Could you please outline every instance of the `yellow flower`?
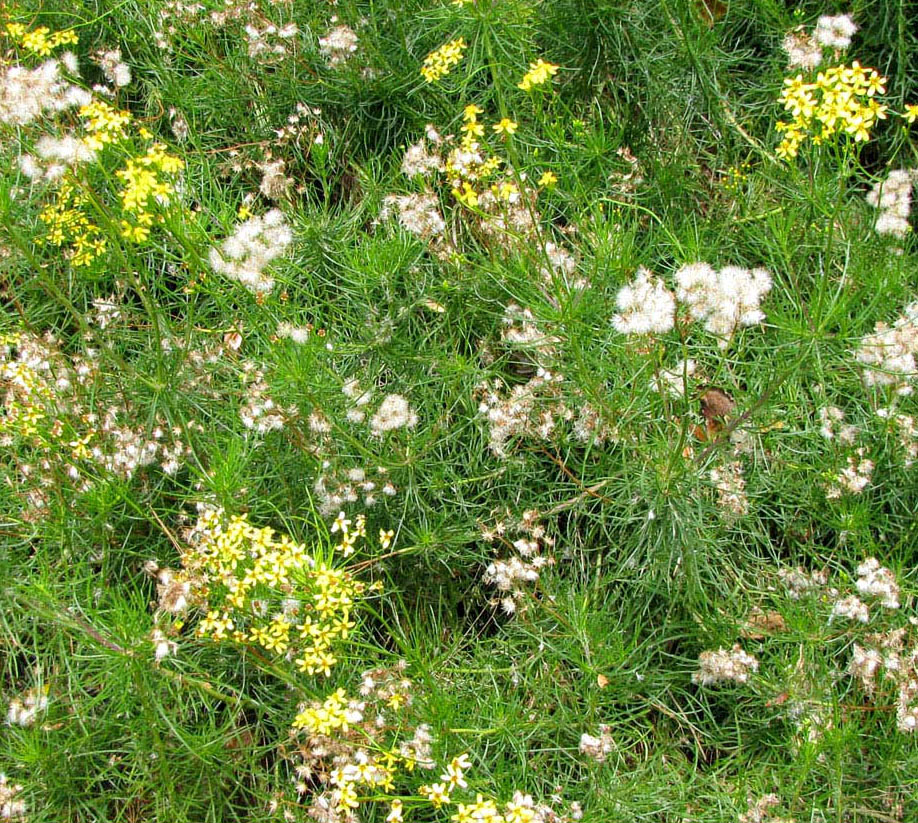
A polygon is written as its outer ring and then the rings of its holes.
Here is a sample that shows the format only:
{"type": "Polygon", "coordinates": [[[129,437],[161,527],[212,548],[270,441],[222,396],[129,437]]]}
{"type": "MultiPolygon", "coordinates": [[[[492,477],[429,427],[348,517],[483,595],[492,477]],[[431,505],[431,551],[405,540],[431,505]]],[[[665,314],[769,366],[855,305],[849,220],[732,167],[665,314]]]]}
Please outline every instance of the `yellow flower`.
{"type": "Polygon", "coordinates": [[[468,104],[463,110],[463,118],[469,122],[475,122],[477,119],[477,115],[483,113],[483,109],[474,104],[468,104]]]}
{"type": "Polygon", "coordinates": [[[465,132],[469,137],[481,137],[484,133],[484,126],[477,122],[470,121],[466,123],[461,127],[461,131],[465,132]]]}
{"type": "Polygon", "coordinates": [[[529,70],[524,76],[518,86],[521,90],[528,91],[534,86],[541,85],[549,81],[551,77],[557,74],[559,66],[554,64],[548,63],[539,58],[537,62],[531,63],[529,70]]]}
{"type": "Polygon", "coordinates": [[[345,514],[342,510],[337,516],[330,529],[331,532],[334,533],[340,530],[343,534],[347,534],[352,521],[347,519],[345,514]]]}
{"type": "Polygon", "coordinates": [[[421,786],[418,791],[423,796],[427,797],[436,809],[451,802],[448,787],[443,783],[433,783],[435,784],[421,786]]]}
{"type": "Polygon", "coordinates": [[[460,62],[467,45],[464,38],[459,38],[445,44],[438,49],[428,54],[421,69],[421,74],[428,83],[434,82],[450,72],[452,67],[460,62]]]}
{"type": "Polygon", "coordinates": [[[905,118],[907,123],[911,124],[918,120],[918,104],[907,104],[905,107],[905,112],[902,116],[905,118]]]}
{"type": "Polygon", "coordinates": [[[501,119],[498,123],[493,125],[492,128],[496,133],[503,133],[508,135],[512,135],[518,130],[518,124],[506,117],[501,119]]]}
{"type": "Polygon", "coordinates": [[[558,181],[557,176],[551,171],[545,171],[538,180],[538,185],[540,188],[553,187],[558,181]]]}
{"type": "Polygon", "coordinates": [[[394,530],[386,530],[380,529],[379,534],[380,545],[382,549],[388,549],[391,544],[394,534],[394,530]]]}

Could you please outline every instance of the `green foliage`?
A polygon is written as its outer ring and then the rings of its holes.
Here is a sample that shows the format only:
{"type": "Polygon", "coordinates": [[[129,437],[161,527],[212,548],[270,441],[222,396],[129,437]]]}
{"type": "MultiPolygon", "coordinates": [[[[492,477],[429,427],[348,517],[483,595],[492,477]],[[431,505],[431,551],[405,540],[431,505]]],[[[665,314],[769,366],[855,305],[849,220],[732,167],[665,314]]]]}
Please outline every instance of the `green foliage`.
{"type": "MultiPolygon", "coordinates": [[[[42,159],[42,138],[82,134],[75,108],[0,125],[0,379],[5,406],[0,411],[0,691],[4,706],[46,695],[46,707],[0,734],[0,767],[35,821],[299,821],[328,785],[330,761],[303,779],[291,726],[304,706],[342,689],[354,697],[368,669],[404,672],[413,700],[360,731],[368,751],[387,751],[429,723],[438,772],[403,768],[394,791],[361,791],[360,819],[383,822],[400,796],[407,820],[446,820],[478,793],[506,804],[520,790],[568,820],[601,821],[914,820],[916,733],[903,728],[903,671],[918,677],[915,613],[918,481],[914,360],[871,367],[864,355],[879,322],[892,326],[918,298],[918,254],[912,233],[882,235],[868,192],[918,164],[917,127],[904,116],[918,100],[915,3],[883,0],[843,7],[750,0],[612,0],[284,3],[74,2],[10,8],[1,22],[77,32],[81,88],[108,82],[97,53],[117,48],[133,79],[104,100],[129,113],[132,141],[66,173],[109,245],[85,267],[48,242],[40,215],[61,183],[25,173],[24,154],[42,159]],[[307,675],[250,639],[215,644],[197,635],[203,600],[173,612],[164,606],[164,568],[182,577],[194,553],[197,504],[213,505],[327,554],[337,513],[366,514],[366,546],[334,561],[376,589],[330,676],[307,675]],[[860,27],[846,53],[826,49],[824,66],[858,61],[886,76],[886,114],[865,143],[844,136],[783,161],[775,156],[787,57],[780,44],[788,31],[849,10],[860,27]],[[768,270],[761,318],[718,331],[680,296],[666,332],[625,335],[613,320],[641,268],[673,293],[686,264],[768,270]],[[118,170],[156,141],[184,164],[148,238],[130,243],[119,234],[118,170]],[[233,232],[275,214],[290,235],[249,285],[231,266],[233,232]],[[463,751],[472,758],[468,791],[438,811],[417,793],[463,751]],[[703,654],[740,645],[759,665],[737,682],[703,683],[703,654]],[[873,556],[896,582],[899,608],[866,594],[858,566],[873,556]],[[464,37],[465,56],[433,84],[419,73],[427,54],[464,37]],[[883,662],[871,683],[852,664],[860,648],[899,654],[900,670],[883,662]],[[404,173],[405,151],[419,142],[431,163],[426,175],[404,173]],[[855,593],[870,609],[868,624],[833,611],[855,593]],[[527,91],[520,80],[538,59],[560,68],[527,91]],[[502,586],[500,563],[513,559],[533,574],[502,586]],[[337,25],[351,27],[354,49],[324,45],[337,25]],[[605,741],[599,761],[581,748],[584,733],[605,741]],[[749,810],[771,793],[778,798],[770,812],[749,810]]],[[[49,58],[0,33],[4,95],[14,64],[34,68],[49,58]]],[[[901,327],[918,355],[915,317],[901,327]]]]}

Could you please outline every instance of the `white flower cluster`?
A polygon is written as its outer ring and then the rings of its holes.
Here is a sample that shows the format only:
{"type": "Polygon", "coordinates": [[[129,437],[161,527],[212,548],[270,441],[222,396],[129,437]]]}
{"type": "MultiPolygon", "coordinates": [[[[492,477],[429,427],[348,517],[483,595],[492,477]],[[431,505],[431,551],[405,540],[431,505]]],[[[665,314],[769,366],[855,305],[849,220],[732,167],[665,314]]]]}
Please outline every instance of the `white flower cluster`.
{"type": "Polygon", "coordinates": [[[575,439],[587,444],[602,445],[608,438],[615,438],[616,432],[614,428],[607,425],[599,411],[588,402],[584,402],[580,407],[577,417],[571,428],[571,433],[575,439]]]}
{"type": "Polygon", "coordinates": [[[869,610],[866,604],[855,595],[850,595],[836,601],[833,606],[830,618],[840,617],[860,622],[866,624],[869,620],[869,610]]]}
{"type": "Polygon", "coordinates": [[[27,813],[27,806],[24,800],[16,798],[23,790],[23,786],[19,784],[10,783],[5,773],[0,772],[0,820],[25,820],[27,813]]]}
{"type": "Polygon", "coordinates": [[[697,320],[704,321],[706,330],[719,337],[718,346],[725,350],[738,327],[755,325],[766,318],[759,305],[772,286],[772,280],[768,271],[760,267],[750,270],[734,266],[728,266],[716,271],[707,263],[695,263],[682,266],[675,276],[677,287],[676,298],[687,306],[692,317],[697,320]]]}
{"type": "Polygon", "coordinates": [[[185,612],[191,604],[192,588],[191,582],[183,572],[176,572],[170,568],[160,568],[154,559],[144,563],[144,571],[157,579],[157,587],[158,608],[170,614],[179,615],[185,612]]]}
{"type": "Polygon", "coordinates": [[[160,662],[167,657],[175,654],[178,649],[178,644],[174,641],[170,640],[158,627],[154,627],[151,632],[150,641],[154,647],[154,657],[156,662],[160,662]]]}
{"type": "Polygon", "coordinates": [[[513,386],[507,394],[499,379],[492,384],[484,383],[478,386],[477,391],[481,398],[478,409],[480,415],[486,417],[489,425],[489,447],[494,454],[500,457],[507,456],[507,443],[515,436],[536,438],[547,440],[555,430],[558,417],[567,421],[573,418],[573,413],[561,399],[560,386],[564,378],[538,367],[537,372],[527,383],[513,386]]]}
{"type": "Polygon", "coordinates": [[[403,157],[401,168],[401,173],[410,178],[417,176],[426,177],[443,169],[444,165],[441,156],[436,152],[432,153],[428,151],[427,143],[428,139],[435,147],[442,143],[442,139],[432,126],[428,126],[426,139],[422,139],[407,148],[403,157]]]}
{"type": "Polygon", "coordinates": [[[489,543],[498,540],[516,553],[505,559],[495,560],[487,567],[483,578],[485,583],[495,586],[499,593],[498,598],[492,601],[493,606],[499,605],[508,616],[517,612],[519,602],[525,597],[525,593],[539,578],[541,569],[552,563],[551,557],[541,553],[544,548],[554,547],[554,539],[546,534],[545,528],[539,521],[539,513],[535,510],[526,510],[518,521],[510,524],[500,520],[492,527],[482,527],[482,538],[489,543]],[[508,536],[509,531],[520,535],[512,542],[508,536]]]}
{"type": "Polygon", "coordinates": [[[915,358],[918,353],[918,300],[907,306],[902,316],[896,320],[891,328],[885,322],[878,322],[873,333],[863,337],[856,353],[856,360],[864,366],[863,379],[866,386],[890,387],[897,395],[910,395],[914,390],[913,384],[918,376],[918,365],[915,358]]]}
{"type": "Polygon", "coordinates": [[[571,289],[582,290],[589,285],[587,280],[583,277],[575,277],[579,261],[577,256],[564,247],[549,241],[544,245],[544,253],[547,265],[543,264],[540,271],[540,275],[546,284],[551,284],[555,278],[560,278],[565,285],[571,289]]]}
{"type": "Polygon", "coordinates": [[[122,56],[119,49],[113,49],[111,50],[98,52],[95,56],[95,60],[101,68],[107,81],[117,88],[121,88],[130,84],[132,79],[130,67],[122,61],[122,56]]]}
{"type": "Polygon", "coordinates": [[[297,326],[285,321],[278,322],[278,325],[275,333],[278,339],[288,339],[292,342],[299,345],[305,344],[310,338],[313,332],[313,328],[311,325],[303,326],[297,326]]]}
{"type": "Polygon", "coordinates": [[[278,406],[269,394],[269,387],[264,378],[263,372],[252,364],[247,363],[245,378],[246,382],[245,401],[240,409],[240,417],[246,428],[253,430],[260,434],[283,428],[286,415],[295,413],[295,408],[286,411],[278,406]]]}
{"type": "Polygon", "coordinates": [[[600,763],[604,763],[608,755],[613,750],[614,745],[609,726],[602,723],[599,727],[599,736],[594,736],[587,733],[583,733],[580,738],[579,749],[580,753],[585,754],[600,763]]]}
{"type": "Polygon", "coordinates": [[[697,365],[693,359],[686,360],[680,360],[673,368],[660,370],[659,374],[651,378],[650,385],[653,390],[662,394],[666,393],[676,399],[681,399],[687,396],[687,379],[695,376],[697,365]]]}
{"type": "Polygon", "coordinates": [[[253,216],[238,225],[233,234],[218,247],[210,249],[209,261],[215,271],[239,282],[252,292],[259,295],[270,293],[274,286],[274,280],[265,270],[270,262],[282,255],[294,238],[282,212],[273,208],[263,216],[253,216]]]}
{"type": "Polygon", "coordinates": [[[675,278],[677,287],[675,295],[667,289],[662,280],[643,268],[639,269],[634,281],[619,290],[616,300],[619,311],[612,319],[614,329],[625,334],[662,334],[674,328],[677,300],[686,306],[692,319],[704,321],[706,330],[719,337],[718,346],[725,350],[737,328],[757,324],[766,318],[759,305],[772,286],[771,275],[763,267],[750,270],[730,265],[718,271],[704,262],[684,265],[677,271],[675,278]]]}
{"type": "Polygon", "coordinates": [[[429,239],[444,232],[446,225],[439,209],[439,203],[435,195],[428,193],[423,194],[389,195],[383,200],[383,207],[380,213],[380,220],[386,220],[395,213],[398,218],[399,224],[407,231],[423,239],[429,239]]]}
{"type": "Polygon", "coordinates": [[[374,436],[381,437],[384,433],[401,428],[414,428],[418,421],[418,416],[411,407],[406,398],[398,394],[390,394],[385,397],[375,413],[371,418],[369,423],[371,432],[374,436]]]}
{"type": "Polygon", "coordinates": [[[97,154],[81,140],[69,135],[59,138],[46,135],[38,140],[35,147],[35,154],[20,154],[19,162],[22,173],[33,180],[55,181],[62,177],[67,170],[80,164],[92,162],[97,154]]]}
{"type": "Polygon", "coordinates": [[[821,436],[828,440],[837,438],[839,442],[848,445],[854,444],[858,431],[856,426],[844,423],[844,411],[836,406],[827,406],[819,409],[818,416],[821,424],[820,431],[821,436]]]}
{"type": "Polygon", "coordinates": [[[866,449],[862,447],[857,449],[855,455],[847,456],[847,464],[832,483],[828,484],[826,488],[826,498],[831,499],[838,499],[844,494],[861,494],[870,483],[875,465],[873,461],[865,457],[866,449]]]}
{"type": "Polygon", "coordinates": [[[410,740],[400,743],[399,752],[402,757],[412,760],[420,767],[429,770],[436,768],[436,764],[432,756],[432,745],[433,739],[429,724],[421,724],[416,729],[413,736],[410,740]]]}
{"type": "Polygon", "coordinates": [[[29,69],[16,65],[11,66],[0,72],[0,122],[15,125],[25,125],[35,120],[47,112],[57,112],[78,106],[88,105],[91,101],[91,93],[71,84],[62,77],[62,67],[72,74],[77,74],[77,62],[75,56],[68,52],[60,60],[52,59],[33,69],[29,69]]]}
{"type": "Polygon", "coordinates": [[[846,50],[850,45],[852,36],[857,32],[858,28],[849,14],[833,16],[824,15],[818,18],[816,27],[810,34],[802,26],[787,34],[782,43],[782,47],[788,56],[788,67],[803,69],[809,71],[814,69],[822,63],[824,49],[846,50]]]}
{"type": "Polygon", "coordinates": [[[900,593],[899,587],[895,577],[889,569],[881,566],[876,558],[870,557],[857,567],[858,580],[855,587],[861,594],[879,598],[883,607],[896,610],[900,605],[899,597],[900,593]]]}
{"type": "Polygon", "coordinates": [[[29,690],[19,697],[13,698],[10,703],[7,715],[7,724],[16,725],[23,727],[33,726],[39,713],[43,712],[47,709],[49,702],[46,690],[36,687],[29,690]]]}
{"type": "Polygon", "coordinates": [[[828,573],[824,570],[808,572],[801,567],[794,569],[780,569],[778,573],[779,578],[786,588],[788,596],[794,600],[798,600],[804,595],[826,586],[828,581],[828,573]]]}
{"type": "Polygon", "coordinates": [[[867,203],[879,211],[874,228],[878,234],[904,238],[911,229],[908,219],[910,214],[911,190],[918,176],[916,170],[897,169],[891,171],[885,179],[875,184],[866,197],[867,203]]]}
{"type": "Polygon", "coordinates": [[[905,649],[906,630],[904,626],[886,633],[868,636],[871,646],[863,647],[856,642],[853,647],[852,657],[847,672],[857,680],[868,695],[874,695],[877,688],[877,676],[882,671],[884,681],[890,682],[896,690],[896,717],[898,730],[905,734],[918,734],[918,646],[911,649],[905,649]]]}
{"type": "Polygon", "coordinates": [[[702,686],[714,685],[723,682],[733,682],[744,685],[748,681],[750,674],[758,671],[759,662],[754,656],[747,653],[741,648],[739,644],[735,644],[730,650],[720,648],[716,651],[704,651],[699,656],[699,668],[692,675],[692,682],[702,686]]]}
{"type": "Polygon", "coordinates": [[[345,505],[362,499],[364,505],[370,507],[375,505],[379,494],[390,497],[397,495],[397,487],[389,480],[387,470],[383,467],[368,469],[356,466],[349,468],[333,466],[332,461],[324,460],[322,464],[322,470],[316,478],[313,489],[319,499],[319,512],[326,516],[331,516],[345,505]]]}
{"type": "Polygon", "coordinates": [[[788,57],[788,68],[797,68],[811,71],[821,64],[823,57],[822,46],[818,43],[813,35],[805,31],[804,27],[799,27],[793,31],[786,34],[782,42],[782,47],[788,57]]]}
{"type": "Polygon", "coordinates": [[[331,67],[339,66],[357,51],[359,41],[355,32],[346,25],[339,25],[329,31],[325,37],[319,39],[320,52],[324,56],[331,67]]]}
{"type": "Polygon", "coordinates": [[[263,175],[258,189],[265,198],[272,200],[281,200],[287,195],[294,182],[292,178],[288,177],[285,173],[285,161],[281,159],[275,160],[267,158],[256,166],[263,175]]]}
{"type": "Polygon", "coordinates": [[[897,435],[901,447],[904,453],[904,466],[909,469],[918,459],[918,426],[912,416],[899,413],[890,408],[882,408],[877,410],[877,416],[884,420],[890,421],[897,435]]]}
{"type": "Polygon", "coordinates": [[[736,460],[711,469],[709,476],[711,481],[718,493],[718,500],[720,507],[733,516],[741,516],[747,514],[749,510],[749,502],[745,490],[745,484],[742,465],[736,460]]]}
{"type": "Polygon", "coordinates": [[[253,58],[260,59],[284,57],[288,54],[289,43],[298,33],[298,27],[294,22],[280,27],[272,23],[268,23],[260,27],[250,23],[244,27],[248,50],[248,55],[253,58]]]}
{"type": "Polygon", "coordinates": [[[832,16],[824,15],[819,17],[814,33],[814,38],[821,46],[841,50],[847,49],[851,44],[851,39],[858,29],[850,14],[832,16]]]}
{"type": "Polygon", "coordinates": [[[620,288],[615,301],[620,312],[612,317],[612,324],[617,331],[624,334],[664,334],[673,328],[675,316],[675,298],[660,278],[653,276],[647,269],[640,267],[632,283],[620,288]]]}

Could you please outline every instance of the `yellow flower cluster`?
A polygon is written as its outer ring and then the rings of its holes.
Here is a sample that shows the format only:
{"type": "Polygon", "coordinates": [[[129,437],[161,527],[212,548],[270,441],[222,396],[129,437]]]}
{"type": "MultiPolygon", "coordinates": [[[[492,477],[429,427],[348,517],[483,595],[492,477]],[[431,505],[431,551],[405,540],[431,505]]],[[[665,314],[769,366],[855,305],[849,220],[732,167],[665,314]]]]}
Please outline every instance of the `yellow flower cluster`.
{"type": "Polygon", "coordinates": [[[329,735],[335,731],[348,732],[349,724],[354,721],[348,707],[349,700],[344,689],[338,689],[324,700],[323,704],[315,703],[301,710],[296,716],[292,724],[294,729],[306,731],[311,734],[320,735],[329,735]]]}
{"type": "MultiPolygon", "coordinates": [[[[220,509],[207,509],[201,514],[193,532],[195,543],[182,557],[183,565],[192,577],[206,581],[205,592],[211,609],[197,627],[198,634],[219,641],[229,638],[236,642],[256,645],[267,651],[292,659],[299,670],[308,673],[329,675],[337,660],[335,652],[354,626],[351,614],[357,600],[366,590],[365,584],[353,579],[345,569],[337,568],[308,554],[305,545],[294,541],[287,535],[277,536],[271,527],[258,528],[249,523],[246,515],[226,517],[220,509]]],[[[357,538],[348,538],[352,547],[357,538]]]]}
{"type": "Polygon", "coordinates": [[[118,142],[126,137],[126,128],[131,122],[132,118],[129,112],[116,109],[104,101],[94,100],[79,109],[79,114],[83,120],[83,127],[87,132],[80,142],[93,151],[99,151],[107,145],[118,142]]]}
{"type": "Polygon", "coordinates": [[[67,254],[73,267],[87,266],[105,251],[107,244],[101,229],[90,220],[85,211],[89,199],[84,192],[78,192],[71,178],[65,176],[56,190],[54,200],[43,208],[39,214],[39,219],[46,227],[45,242],[58,247],[69,246],[67,254]]]}
{"type": "Polygon", "coordinates": [[[529,70],[524,76],[518,86],[521,90],[528,91],[537,86],[542,85],[549,81],[551,77],[555,76],[559,70],[559,66],[554,64],[548,63],[540,58],[536,62],[530,63],[529,70]]]}
{"type": "Polygon", "coordinates": [[[819,73],[815,82],[806,82],[801,74],[786,79],[779,99],[785,110],[793,115],[791,122],[779,121],[775,129],[784,136],[776,151],[777,156],[783,159],[796,158],[800,145],[809,137],[814,144],[819,144],[836,134],[846,134],[858,142],[867,141],[877,121],[886,118],[887,107],[876,100],[876,95],[884,93],[886,80],[874,70],[862,67],[855,61],[851,66],[839,65],[819,73]]]}
{"type": "MultiPolygon", "coordinates": [[[[123,182],[118,194],[122,213],[119,223],[121,237],[135,243],[143,243],[149,239],[151,227],[157,222],[163,222],[163,215],[155,213],[153,205],[167,206],[176,189],[169,177],[181,171],[184,166],[182,159],[167,152],[164,144],[154,143],[140,157],[128,157],[124,168],[116,171],[116,177],[123,182]]],[[[106,251],[107,243],[102,230],[86,215],[92,199],[85,191],[78,191],[75,176],[68,174],[62,177],[57,187],[53,201],[44,207],[38,218],[47,226],[44,241],[55,246],[69,246],[67,255],[73,267],[85,267],[106,251]]],[[[84,134],[79,141],[95,153],[131,137],[132,116],[129,112],[116,109],[104,101],[94,100],[79,109],[84,134]]],[[[139,128],[136,133],[141,139],[148,140],[153,136],[145,129],[139,128]]]]}
{"type": "Polygon", "coordinates": [[[724,188],[730,191],[737,191],[748,182],[749,177],[748,173],[751,167],[750,163],[744,162],[737,166],[731,166],[727,171],[722,181],[724,188]]]}
{"type": "MultiPolygon", "coordinates": [[[[533,823],[537,818],[537,810],[531,796],[516,792],[512,800],[504,804],[502,812],[496,801],[477,792],[474,803],[456,803],[456,813],[449,818],[456,823],[533,823]]],[[[436,809],[453,803],[452,794],[456,788],[469,788],[464,774],[471,766],[467,753],[452,759],[436,783],[421,786],[418,791],[419,795],[428,800],[436,809]]]]}
{"type": "Polygon", "coordinates": [[[24,25],[16,23],[8,23],[5,27],[6,34],[26,50],[38,56],[49,56],[54,49],[62,45],[72,45],[78,43],[78,36],[71,29],[59,32],[52,32],[46,27],[42,27],[29,31],[24,25]]]}
{"type": "Polygon", "coordinates": [[[467,47],[465,40],[461,37],[445,44],[436,50],[428,54],[421,69],[421,73],[427,82],[431,83],[450,73],[452,67],[460,62],[467,47]]]}
{"type": "MultiPolygon", "coordinates": [[[[471,208],[478,206],[482,191],[477,184],[491,178],[504,161],[497,155],[486,156],[478,139],[485,136],[485,125],[477,118],[484,110],[474,104],[468,104],[463,111],[463,124],[460,129],[462,135],[459,146],[450,153],[445,164],[445,172],[455,198],[461,203],[471,208]]],[[[519,188],[513,181],[506,180],[491,184],[490,189],[494,196],[507,203],[519,197],[519,188]]],[[[511,135],[517,130],[518,124],[507,117],[492,126],[492,130],[497,133],[511,135]]]]}
{"type": "Polygon", "coordinates": [[[166,176],[177,174],[184,166],[183,160],[166,152],[166,147],[160,143],[154,143],[143,156],[129,159],[125,168],[116,172],[117,177],[125,183],[119,194],[123,211],[126,217],[121,220],[121,233],[123,237],[137,243],[142,243],[148,239],[151,227],[156,220],[163,223],[163,215],[153,212],[153,202],[168,206],[175,187],[166,176]]]}

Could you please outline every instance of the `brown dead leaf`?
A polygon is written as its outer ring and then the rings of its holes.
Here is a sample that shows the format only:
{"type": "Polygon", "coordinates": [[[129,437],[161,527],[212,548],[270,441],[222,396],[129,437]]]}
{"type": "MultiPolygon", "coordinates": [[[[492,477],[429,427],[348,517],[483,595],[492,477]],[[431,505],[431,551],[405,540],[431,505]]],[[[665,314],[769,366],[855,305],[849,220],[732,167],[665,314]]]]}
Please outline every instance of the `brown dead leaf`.
{"type": "Polygon", "coordinates": [[[700,398],[701,408],[701,412],[707,422],[722,421],[732,413],[736,406],[736,404],[732,397],[725,391],[716,387],[709,387],[702,394],[700,398]]]}
{"type": "Polygon", "coordinates": [[[746,620],[746,624],[741,632],[744,637],[751,639],[762,639],[770,635],[785,632],[788,628],[782,615],[774,611],[764,612],[757,608],[753,608],[746,620]]]}

